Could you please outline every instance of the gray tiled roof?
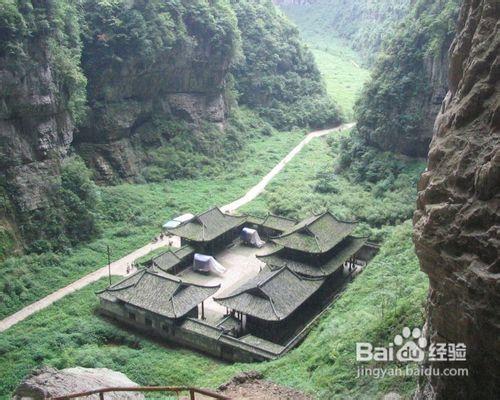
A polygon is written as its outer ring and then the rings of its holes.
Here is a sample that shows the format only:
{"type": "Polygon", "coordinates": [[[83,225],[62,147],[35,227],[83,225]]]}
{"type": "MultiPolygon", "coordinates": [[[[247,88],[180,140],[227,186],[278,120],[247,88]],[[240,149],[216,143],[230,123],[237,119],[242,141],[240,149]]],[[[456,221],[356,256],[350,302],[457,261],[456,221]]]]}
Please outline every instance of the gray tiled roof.
{"type": "Polygon", "coordinates": [[[246,216],[235,216],[223,213],[219,208],[215,207],[174,228],[169,228],[167,231],[171,234],[176,235],[189,240],[200,242],[210,241],[230,230],[242,224],[246,221],[246,216]]]}
{"type": "Polygon", "coordinates": [[[264,268],[259,274],[242,285],[226,297],[214,298],[218,303],[226,307],[264,320],[273,321],[277,321],[285,319],[311,296],[320,287],[324,280],[320,278],[309,278],[301,277],[289,269],[285,267],[274,271],[268,268],[264,268]]]}
{"type": "Polygon", "coordinates": [[[284,248],[280,248],[273,252],[265,255],[257,256],[260,260],[268,265],[272,269],[278,269],[286,266],[293,271],[299,274],[313,277],[322,276],[328,276],[334,272],[353,255],[365,245],[367,238],[358,238],[349,236],[336,247],[334,255],[327,262],[320,264],[315,264],[298,261],[287,257],[284,248]]]}
{"type": "Polygon", "coordinates": [[[254,224],[259,225],[264,228],[269,228],[277,231],[284,232],[290,229],[299,222],[292,218],[274,215],[270,213],[263,217],[251,215],[247,215],[247,222],[254,224]]]}
{"type": "Polygon", "coordinates": [[[275,243],[288,248],[305,252],[318,254],[327,252],[340,242],[356,228],[356,223],[340,221],[328,211],[322,214],[313,216],[295,225],[283,234],[272,239],[275,243]]]}
{"type": "Polygon", "coordinates": [[[184,282],[175,276],[162,272],[154,272],[150,270],[142,270],[110,287],[100,292],[99,296],[111,301],[119,300],[134,306],[172,319],[181,318],[200,303],[214,294],[221,286],[203,286],[184,282]]]}
{"type": "Polygon", "coordinates": [[[276,230],[285,232],[293,228],[298,222],[297,220],[290,218],[268,214],[262,223],[262,226],[276,230]]]}
{"type": "Polygon", "coordinates": [[[160,269],[164,271],[167,271],[174,266],[178,264],[186,258],[194,253],[194,249],[189,246],[185,246],[173,251],[169,250],[153,258],[152,259],[152,266],[160,269]]]}

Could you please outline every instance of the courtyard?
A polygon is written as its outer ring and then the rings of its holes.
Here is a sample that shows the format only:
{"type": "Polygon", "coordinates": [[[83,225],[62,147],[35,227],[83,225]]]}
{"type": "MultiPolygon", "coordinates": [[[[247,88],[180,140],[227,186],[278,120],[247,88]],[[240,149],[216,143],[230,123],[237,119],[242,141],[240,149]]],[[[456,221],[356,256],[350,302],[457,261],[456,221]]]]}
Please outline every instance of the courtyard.
{"type": "Polygon", "coordinates": [[[258,275],[258,274],[266,264],[260,260],[255,256],[269,253],[274,248],[273,244],[267,243],[261,248],[250,247],[238,240],[231,244],[225,249],[215,255],[214,258],[226,268],[226,272],[220,275],[212,272],[205,274],[194,271],[191,267],[176,275],[186,282],[207,286],[221,285],[220,289],[213,295],[204,301],[204,313],[207,322],[214,323],[220,320],[226,313],[226,308],[214,301],[214,297],[223,297],[231,292],[245,282],[258,275]]]}

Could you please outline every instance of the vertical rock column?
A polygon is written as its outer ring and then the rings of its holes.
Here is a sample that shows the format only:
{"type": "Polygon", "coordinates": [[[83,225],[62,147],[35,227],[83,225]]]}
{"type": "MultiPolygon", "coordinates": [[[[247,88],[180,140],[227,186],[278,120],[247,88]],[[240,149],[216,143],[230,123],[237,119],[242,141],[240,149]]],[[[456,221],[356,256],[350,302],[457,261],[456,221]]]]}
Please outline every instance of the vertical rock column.
{"type": "Polygon", "coordinates": [[[428,169],[420,178],[417,208],[414,217],[415,234],[414,239],[422,270],[429,275],[430,285],[427,309],[427,330],[431,342],[466,343],[467,353],[465,362],[430,363],[434,368],[465,367],[469,369],[469,377],[433,376],[426,378],[417,394],[417,398],[458,399],[492,399],[498,396],[500,367],[500,263],[498,253],[500,242],[500,36],[499,28],[500,3],[496,0],[464,0],[460,15],[457,35],[450,50],[449,92],[435,123],[435,132],[429,152],[428,169]]]}

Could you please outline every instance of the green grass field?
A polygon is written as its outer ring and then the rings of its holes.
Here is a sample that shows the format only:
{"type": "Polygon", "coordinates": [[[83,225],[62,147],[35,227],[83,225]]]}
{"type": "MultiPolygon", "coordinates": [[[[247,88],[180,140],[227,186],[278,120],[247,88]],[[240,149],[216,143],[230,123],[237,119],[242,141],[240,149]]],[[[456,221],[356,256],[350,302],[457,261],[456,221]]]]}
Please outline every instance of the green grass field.
{"type": "Polygon", "coordinates": [[[349,48],[338,41],[332,41],[328,46],[311,46],[312,51],[319,69],[325,82],[328,94],[338,103],[342,111],[348,120],[353,120],[353,109],[355,102],[359,95],[365,82],[367,81],[370,75],[369,71],[360,66],[357,55],[349,48]]]}
{"type": "Polygon", "coordinates": [[[307,43],[313,54],[318,67],[325,82],[328,94],[335,100],[348,120],[353,120],[353,106],[360,93],[363,86],[368,80],[370,76],[369,70],[365,68],[359,55],[343,40],[337,37],[331,32],[316,29],[317,24],[315,18],[319,17],[312,14],[310,9],[306,12],[301,11],[300,7],[295,7],[285,7],[288,16],[298,27],[303,40],[307,43]]]}
{"type": "MultiPolygon", "coordinates": [[[[369,341],[377,345],[387,345],[404,326],[423,326],[423,304],[428,284],[419,270],[411,239],[411,223],[407,222],[392,230],[380,253],[360,276],[354,281],[299,347],[277,361],[262,363],[229,365],[188,350],[170,347],[123,330],[95,315],[98,302],[94,292],[108,284],[104,279],[69,296],[0,334],[0,398],[7,399],[24,376],[37,367],[47,365],[63,368],[77,365],[85,367],[105,367],[124,372],[133,380],[143,385],[193,385],[215,388],[241,370],[260,370],[267,379],[311,393],[321,399],[376,399],[383,393],[395,391],[409,398],[417,382],[412,377],[356,378],[358,364],[355,359],[355,342],[369,341]]],[[[377,365],[370,363],[367,368],[377,365]]]]}

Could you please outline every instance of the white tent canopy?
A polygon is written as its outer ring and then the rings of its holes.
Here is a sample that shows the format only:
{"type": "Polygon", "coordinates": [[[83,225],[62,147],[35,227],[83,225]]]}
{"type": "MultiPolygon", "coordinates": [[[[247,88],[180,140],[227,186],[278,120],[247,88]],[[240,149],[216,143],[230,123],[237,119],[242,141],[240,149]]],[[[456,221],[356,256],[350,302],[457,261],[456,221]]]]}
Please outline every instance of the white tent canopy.
{"type": "Polygon", "coordinates": [[[204,272],[206,273],[213,272],[221,275],[225,273],[226,269],[218,262],[212,256],[195,253],[194,256],[193,266],[193,270],[199,272],[204,272]]]}
{"type": "Polygon", "coordinates": [[[266,242],[262,241],[258,233],[255,229],[247,228],[245,228],[247,227],[243,228],[240,235],[243,241],[246,243],[256,247],[261,248],[265,243],[266,242]]]}

